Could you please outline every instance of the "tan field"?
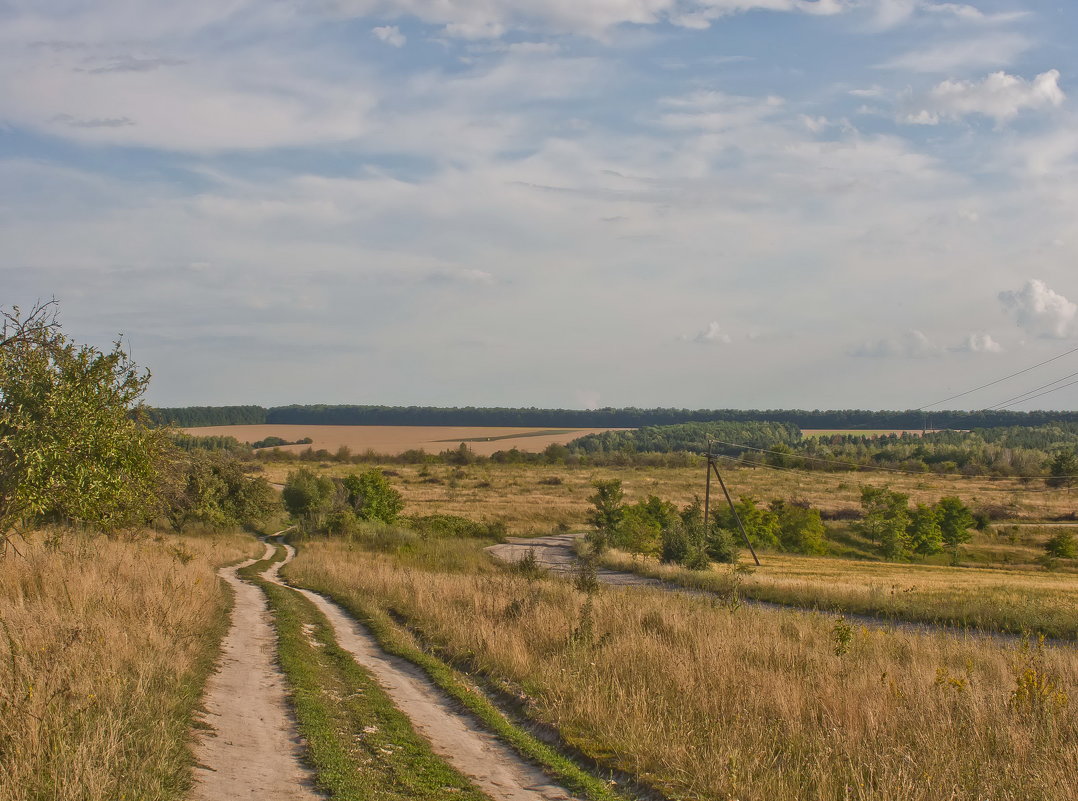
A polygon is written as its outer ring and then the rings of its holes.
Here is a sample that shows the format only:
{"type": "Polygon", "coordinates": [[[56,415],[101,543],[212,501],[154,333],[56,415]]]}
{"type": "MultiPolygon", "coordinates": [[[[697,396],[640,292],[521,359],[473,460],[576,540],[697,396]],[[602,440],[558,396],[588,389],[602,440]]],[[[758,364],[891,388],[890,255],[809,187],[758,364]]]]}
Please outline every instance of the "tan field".
{"type": "Polygon", "coordinates": [[[314,441],[309,445],[282,446],[282,450],[299,452],[309,447],[334,451],[345,445],[357,454],[369,450],[382,454],[396,455],[408,450],[419,449],[435,453],[454,448],[464,441],[476,454],[489,455],[496,451],[514,448],[527,452],[541,452],[551,444],[564,444],[587,434],[619,429],[593,428],[577,429],[498,427],[278,425],[277,424],[198,427],[182,429],[189,434],[199,436],[231,436],[242,442],[252,443],[273,436],[292,442],[309,437],[314,441]]]}

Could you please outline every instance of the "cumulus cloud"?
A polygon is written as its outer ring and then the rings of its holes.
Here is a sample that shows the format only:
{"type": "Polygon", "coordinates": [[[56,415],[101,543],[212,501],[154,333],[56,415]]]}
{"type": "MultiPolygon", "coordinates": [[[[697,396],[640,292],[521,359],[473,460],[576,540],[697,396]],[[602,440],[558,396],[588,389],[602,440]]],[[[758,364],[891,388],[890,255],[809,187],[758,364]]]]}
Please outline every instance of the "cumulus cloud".
{"type": "Polygon", "coordinates": [[[720,325],[717,321],[713,321],[708,324],[706,328],[695,335],[691,341],[702,344],[728,344],[732,343],[733,339],[730,334],[723,331],[720,325]]]}
{"type": "Polygon", "coordinates": [[[1003,348],[991,335],[986,332],[975,332],[967,335],[964,341],[958,347],[951,349],[959,352],[978,353],[999,353],[1003,352],[1003,348]]]}
{"type": "Polygon", "coordinates": [[[936,345],[921,331],[915,329],[911,329],[896,337],[884,338],[863,343],[852,350],[850,354],[856,357],[871,358],[929,358],[941,355],[943,349],[936,345]]]}
{"type": "Polygon", "coordinates": [[[407,39],[397,26],[381,26],[372,28],[372,34],[381,41],[396,48],[400,48],[406,43],[407,39]]]}
{"type": "Polygon", "coordinates": [[[1020,290],[1000,292],[999,298],[1005,309],[1014,314],[1017,324],[1024,330],[1033,335],[1044,338],[1063,339],[1074,334],[1076,318],[1078,314],[1078,305],[1051,289],[1041,280],[1031,279],[1020,290]]]}
{"type": "Polygon", "coordinates": [[[1058,107],[1065,101],[1065,95],[1059,85],[1060,73],[1053,69],[1037,75],[1032,81],[999,70],[980,81],[946,80],[936,85],[925,95],[919,97],[907,96],[901,120],[908,123],[934,125],[945,119],[955,120],[968,115],[988,116],[999,123],[1012,119],[1025,109],[1037,110],[1058,107]]]}

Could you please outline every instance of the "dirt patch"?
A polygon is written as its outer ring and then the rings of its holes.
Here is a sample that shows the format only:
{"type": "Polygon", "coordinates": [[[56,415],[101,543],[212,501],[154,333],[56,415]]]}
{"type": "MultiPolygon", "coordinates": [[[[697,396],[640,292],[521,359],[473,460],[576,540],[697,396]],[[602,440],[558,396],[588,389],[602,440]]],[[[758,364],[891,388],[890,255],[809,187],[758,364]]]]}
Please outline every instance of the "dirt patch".
{"type": "MultiPolygon", "coordinates": [[[[313,801],[323,797],[313,789],[312,775],[301,762],[302,747],[287,706],[285,680],[275,663],[276,637],[264,596],[260,589],[237,578],[237,570],[256,561],[252,559],[242,564],[221,569],[219,573],[234,589],[235,597],[230,628],[223,642],[219,668],[207,683],[204,704],[206,711],[204,721],[211,729],[198,737],[195,752],[197,763],[192,801],[218,801],[255,798],[259,801],[313,801]]],[[[273,550],[267,545],[267,557],[273,550]]]]}

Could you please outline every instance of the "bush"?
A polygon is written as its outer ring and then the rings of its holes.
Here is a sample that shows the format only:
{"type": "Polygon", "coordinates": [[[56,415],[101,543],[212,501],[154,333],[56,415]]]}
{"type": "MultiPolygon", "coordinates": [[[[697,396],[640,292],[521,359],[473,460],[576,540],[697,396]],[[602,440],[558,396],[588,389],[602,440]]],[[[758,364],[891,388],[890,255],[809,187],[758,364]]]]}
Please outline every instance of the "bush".
{"type": "Polygon", "coordinates": [[[1053,535],[1045,544],[1044,549],[1047,555],[1051,557],[1065,559],[1078,559],[1078,543],[1073,532],[1062,530],[1053,535]]]}

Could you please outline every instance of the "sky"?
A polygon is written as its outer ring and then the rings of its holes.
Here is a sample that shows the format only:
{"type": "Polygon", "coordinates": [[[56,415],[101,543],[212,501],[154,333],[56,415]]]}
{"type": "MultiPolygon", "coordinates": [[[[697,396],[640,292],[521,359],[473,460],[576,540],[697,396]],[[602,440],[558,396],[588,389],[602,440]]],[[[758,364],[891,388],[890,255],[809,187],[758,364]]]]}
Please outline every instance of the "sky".
{"type": "MultiPolygon", "coordinates": [[[[565,407],[916,408],[1078,348],[1078,3],[1026,0],[299,0],[0,0],[0,307],[56,297],[69,336],[105,348],[117,339],[153,377],[147,399],[155,405],[330,403],[565,407]]],[[[1078,371],[1078,353],[942,406],[983,409],[1078,371]]],[[[1018,405],[1017,409],[1078,407],[1077,385],[1018,405]]]]}

